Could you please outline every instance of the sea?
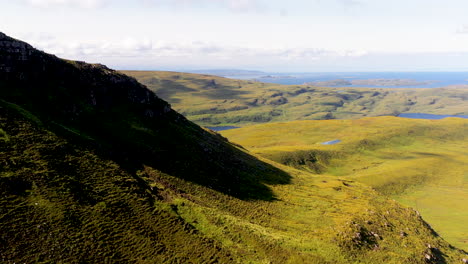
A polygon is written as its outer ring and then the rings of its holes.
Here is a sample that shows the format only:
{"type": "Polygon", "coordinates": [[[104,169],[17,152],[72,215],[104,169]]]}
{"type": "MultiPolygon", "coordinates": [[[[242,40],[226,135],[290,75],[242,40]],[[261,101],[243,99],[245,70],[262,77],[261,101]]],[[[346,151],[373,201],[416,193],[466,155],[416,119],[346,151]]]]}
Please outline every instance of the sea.
{"type": "MultiPolygon", "coordinates": [[[[223,76],[228,78],[256,80],[261,82],[282,84],[289,85],[300,85],[313,82],[320,82],[338,80],[358,80],[381,79],[401,79],[414,81],[414,83],[425,83],[418,85],[395,85],[391,86],[367,85],[347,85],[344,87],[358,87],[381,88],[436,88],[454,85],[468,85],[468,72],[340,72],[332,73],[328,72],[324,73],[280,73],[267,73],[256,75],[249,75],[223,76]]],[[[329,87],[343,87],[343,85],[329,85],[329,87]]]]}
{"type": "Polygon", "coordinates": [[[402,113],[397,117],[401,117],[413,119],[424,119],[435,120],[442,119],[446,118],[451,117],[461,118],[468,119],[468,115],[438,115],[434,114],[418,113],[402,113]]]}

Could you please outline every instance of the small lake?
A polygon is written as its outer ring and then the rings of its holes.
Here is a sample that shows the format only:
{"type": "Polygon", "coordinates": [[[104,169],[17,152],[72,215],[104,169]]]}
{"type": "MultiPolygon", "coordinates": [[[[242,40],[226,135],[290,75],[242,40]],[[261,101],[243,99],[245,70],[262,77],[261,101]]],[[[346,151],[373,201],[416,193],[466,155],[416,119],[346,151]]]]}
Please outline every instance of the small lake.
{"type": "Polygon", "coordinates": [[[415,119],[425,119],[434,120],[441,119],[449,117],[468,118],[468,116],[466,115],[437,115],[433,114],[417,113],[403,113],[397,116],[399,117],[415,119]]]}
{"type": "Polygon", "coordinates": [[[333,145],[341,142],[341,140],[331,140],[333,141],[327,141],[320,144],[324,145],[333,145]]]}
{"type": "Polygon", "coordinates": [[[207,128],[214,131],[221,131],[233,129],[239,128],[240,127],[232,126],[219,126],[217,127],[205,127],[207,128]]]}

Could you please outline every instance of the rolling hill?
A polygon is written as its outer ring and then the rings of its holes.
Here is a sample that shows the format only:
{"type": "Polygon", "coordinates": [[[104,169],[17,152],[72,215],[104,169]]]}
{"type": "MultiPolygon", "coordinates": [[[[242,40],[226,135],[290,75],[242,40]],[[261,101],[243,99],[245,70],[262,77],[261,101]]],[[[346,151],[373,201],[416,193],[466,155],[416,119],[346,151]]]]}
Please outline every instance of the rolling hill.
{"type": "Polygon", "coordinates": [[[144,71],[124,71],[124,73],[132,76],[172,104],[174,108],[195,123],[205,126],[222,126],[226,125],[241,126],[252,124],[301,120],[344,119],[356,119],[364,117],[388,115],[397,115],[401,113],[424,113],[433,114],[468,115],[468,89],[461,87],[421,89],[385,88],[356,88],[348,87],[340,88],[320,87],[309,85],[282,85],[243,80],[237,80],[207,75],[172,72],[144,71]]]}
{"type": "Polygon", "coordinates": [[[284,164],[307,171],[361,182],[372,187],[378,191],[418,210],[442,236],[458,247],[468,250],[468,229],[465,224],[468,219],[467,209],[468,199],[468,120],[459,118],[449,118],[441,120],[421,120],[390,117],[377,117],[353,120],[300,121],[259,125],[225,131],[221,133],[234,142],[241,144],[254,153],[284,164]]]}
{"type": "Polygon", "coordinates": [[[201,128],[174,111],[168,104],[134,79],[100,65],[64,60],[37,50],[25,43],[0,33],[0,259],[6,263],[310,263],[460,263],[467,253],[455,248],[438,236],[416,211],[389,199],[358,182],[325,175],[316,175],[252,155],[242,147],[232,144],[220,135],[201,128]]]}

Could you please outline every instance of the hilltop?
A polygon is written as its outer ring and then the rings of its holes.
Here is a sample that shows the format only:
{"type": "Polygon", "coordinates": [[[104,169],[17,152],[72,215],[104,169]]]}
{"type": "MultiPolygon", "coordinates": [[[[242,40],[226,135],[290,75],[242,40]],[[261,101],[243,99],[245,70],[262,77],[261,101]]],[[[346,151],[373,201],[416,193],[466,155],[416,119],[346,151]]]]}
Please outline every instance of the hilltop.
{"type": "Polygon", "coordinates": [[[348,119],[357,119],[366,117],[390,115],[395,116],[401,113],[424,113],[431,114],[468,115],[468,91],[467,87],[449,88],[432,88],[428,89],[416,88],[365,88],[343,87],[336,88],[307,85],[283,85],[244,80],[229,79],[216,76],[174,72],[142,71],[124,71],[124,73],[132,76],[172,104],[174,108],[195,123],[205,126],[222,126],[226,125],[241,126],[253,124],[299,120],[348,119]]]}
{"type": "Polygon", "coordinates": [[[0,257],[2,262],[77,263],[459,263],[466,254],[445,242],[413,209],[402,206],[357,182],[324,175],[316,175],[289,167],[254,155],[217,134],[203,129],[186,119],[153,93],[134,79],[100,65],[64,60],[37,50],[23,42],[0,34],[0,233],[0,257]]]}

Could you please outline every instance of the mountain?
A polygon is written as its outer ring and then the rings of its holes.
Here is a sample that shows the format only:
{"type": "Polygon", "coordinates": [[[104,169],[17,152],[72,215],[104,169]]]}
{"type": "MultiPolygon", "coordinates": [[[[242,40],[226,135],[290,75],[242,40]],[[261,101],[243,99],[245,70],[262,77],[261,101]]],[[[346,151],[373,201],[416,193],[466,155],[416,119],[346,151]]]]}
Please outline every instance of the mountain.
{"type": "Polygon", "coordinates": [[[100,65],[64,60],[37,50],[23,42],[0,33],[0,259],[7,263],[289,263],[459,263],[466,253],[451,246],[435,233],[413,209],[401,206],[360,183],[322,175],[316,175],[291,168],[251,154],[240,146],[232,144],[218,134],[203,129],[187,120],[152,92],[132,78],[100,65]]]}
{"type": "Polygon", "coordinates": [[[152,165],[164,172],[244,198],[264,195],[266,200],[270,198],[269,190],[259,182],[259,174],[267,181],[287,183],[287,177],[277,170],[238,150],[220,137],[202,129],[171,109],[170,105],[158,97],[134,79],[109,69],[103,65],[63,60],[36,50],[25,43],[4,36],[0,39],[1,57],[1,95],[3,100],[17,105],[33,113],[49,127],[67,136],[72,136],[84,144],[94,145],[128,169],[135,170],[145,165],[152,165]]]}

